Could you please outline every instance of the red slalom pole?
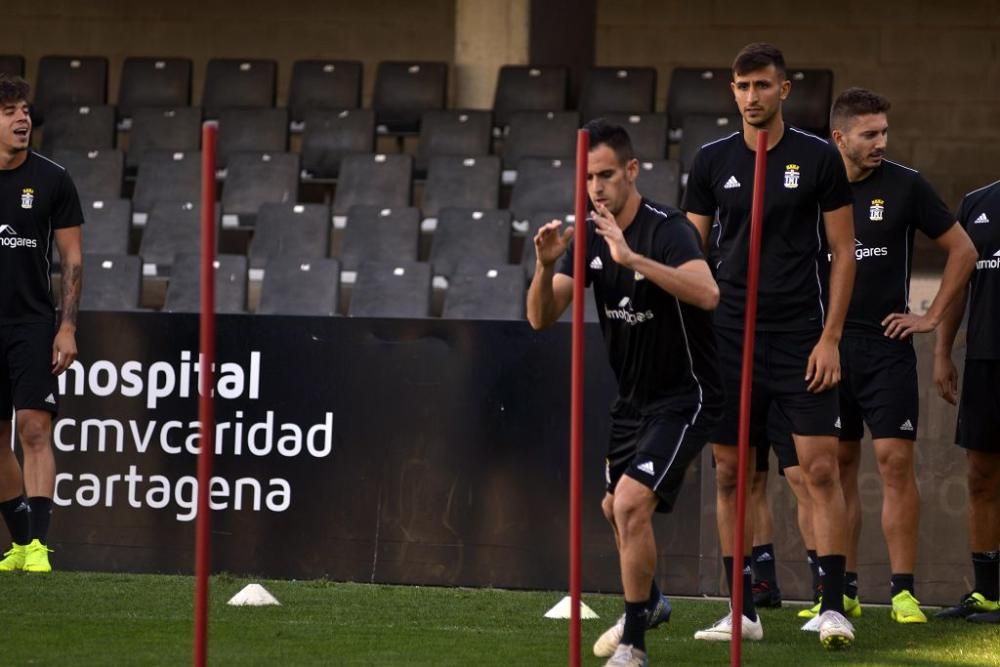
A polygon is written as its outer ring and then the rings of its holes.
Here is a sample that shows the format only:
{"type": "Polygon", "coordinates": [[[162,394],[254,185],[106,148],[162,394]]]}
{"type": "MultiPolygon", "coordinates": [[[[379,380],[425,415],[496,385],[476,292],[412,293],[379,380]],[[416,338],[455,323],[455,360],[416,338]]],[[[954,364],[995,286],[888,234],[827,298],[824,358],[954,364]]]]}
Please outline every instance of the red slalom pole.
{"type": "Polygon", "coordinates": [[[585,130],[577,130],[575,192],[574,279],[572,309],[571,393],[570,492],[570,593],[571,605],[569,643],[569,666],[579,667],[581,659],[581,624],[580,609],[581,587],[581,521],[582,481],[584,348],[584,311],[587,238],[586,230],[587,198],[586,180],[589,145],[589,133],[585,130]]]}
{"type": "Polygon", "coordinates": [[[743,565],[745,532],[747,473],[750,416],[759,272],[759,267],[767,154],[768,130],[759,130],[757,136],[746,293],[746,302],[741,380],[739,431],[738,440],[738,466],[736,524],[734,532],[731,604],[732,610],[731,667],[739,667],[742,663],[742,625],[743,565]]]}
{"type": "Polygon", "coordinates": [[[209,504],[209,490],[212,467],[215,421],[213,400],[215,344],[215,250],[216,244],[215,211],[216,185],[215,178],[217,122],[204,122],[202,131],[201,253],[200,279],[201,283],[199,332],[200,344],[199,367],[199,402],[200,448],[198,463],[198,507],[196,525],[194,648],[193,663],[196,667],[205,667],[207,658],[208,580],[210,565],[211,518],[209,504]]]}

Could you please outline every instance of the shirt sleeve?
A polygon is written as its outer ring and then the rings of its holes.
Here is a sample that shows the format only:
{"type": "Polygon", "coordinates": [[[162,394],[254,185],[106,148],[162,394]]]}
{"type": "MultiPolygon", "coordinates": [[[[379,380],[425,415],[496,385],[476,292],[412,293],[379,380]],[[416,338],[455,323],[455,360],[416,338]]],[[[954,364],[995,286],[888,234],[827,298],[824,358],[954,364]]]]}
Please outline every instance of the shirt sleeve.
{"type": "Polygon", "coordinates": [[[655,260],[667,266],[678,267],[694,259],[705,259],[700,246],[700,234],[692,223],[682,215],[671,216],[663,225],[664,233],[660,236],[663,240],[660,245],[658,255],[655,260]]]}
{"type": "Polygon", "coordinates": [[[948,208],[927,180],[918,173],[913,184],[912,201],[916,209],[916,226],[931,239],[936,239],[951,228],[955,224],[955,219],[948,208]]]}
{"type": "Polygon", "coordinates": [[[711,186],[711,169],[710,160],[703,148],[696,155],[690,170],[681,208],[685,211],[698,215],[713,216],[718,208],[718,204],[711,186]]]}
{"type": "Polygon", "coordinates": [[[78,194],[74,184],[67,172],[63,171],[62,176],[54,193],[54,200],[52,206],[51,220],[53,229],[69,228],[82,225],[84,221],[82,210],[78,194]]]}
{"type": "Polygon", "coordinates": [[[820,179],[818,185],[818,198],[821,210],[825,212],[832,211],[853,203],[853,197],[843,161],[839,153],[834,147],[828,145],[823,148],[820,166],[820,179]]]}

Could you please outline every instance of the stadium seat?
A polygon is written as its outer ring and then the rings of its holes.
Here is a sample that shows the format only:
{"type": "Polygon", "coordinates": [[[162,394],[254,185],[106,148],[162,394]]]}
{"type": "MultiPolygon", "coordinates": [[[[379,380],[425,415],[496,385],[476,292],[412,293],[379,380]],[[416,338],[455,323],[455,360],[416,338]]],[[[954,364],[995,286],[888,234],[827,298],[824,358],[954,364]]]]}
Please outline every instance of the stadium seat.
{"type": "Polygon", "coordinates": [[[271,107],[275,106],[277,69],[277,61],[264,59],[247,59],[213,58],[207,62],[202,99],[202,106],[206,118],[218,118],[222,108],[250,108],[271,107]]]}
{"type": "Polygon", "coordinates": [[[114,148],[115,132],[114,108],[108,106],[57,106],[48,110],[42,133],[41,149],[44,154],[50,155],[57,149],[98,150],[106,150],[114,148]]]}
{"type": "Polygon", "coordinates": [[[611,124],[621,125],[629,134],[635,156],[640,160],[662,160],[667,156],[668,134],[666,114],[662,113],[634,114],[610,113],[604,115],[604,119],[611,124]]]}
{"type": "Polygon", "coordinates": [[[250,151],[276,153],[285,152],[288,148],[288,117],[287,110],[282,108],[271,108],[249,109],[228,108],[220,110],[218,121],[217,150],[216,169],[225,169],[232,154],[243,151],[250,151]]]}
{"type": "Polygon", "coordinates": [[[559,210],[570,211],[574,209],[575,177],[574,159],[555,160],[532,158],[526,158],[518,163],[517,168],[519,177],[512,190],[510,208],[516,220],[527,220],[534,212],[559,210]]]}
{"type": "Polygon", "coordinates": [[[361,104],[362,66],[361,61],[325,60],[298,60],[293,63],[288,102],[290,118],[293,125],[305,122],[307,111],[336,111],[359,108],[361,104]]]}
{"type": "Polygon", "coordinates": [[[792,84],[790,95],[782,104],[783,117],[786,123],[827,139],[830,133],[829,119],[833,93],[833,72],[828,69],[803,69],[799,70],[790,70],[787,75],[792,84]]]}
{"type": "Polygon", "coordinates": [[[457,319],[521,320],[525,318],[526,287],[524,274],[519,267],[498,264],[493,266],[464,262],[459,265],[449,284],[445,297],[442,316],[446,318],[457,319]]]}
{"type": "Polygon", "coordinates": [[[361,154],[373,153],[375,146],[375,115],[371,110],[354,109],[338,111],[311,110],[304,113],[305,123],[302,138],[302,167],[307,178],[336,178],[339,173],[341,161],[345,155],[356,153],[361,154]]]}
{"type": "MultiPolygon", "coordinates": [[[[244,255],[218,255],[215,260],[215,312],[221,314],[246,313],[247,295],[247,261],[244,255]]],[[[200,254],[178,254],[167,288],[163,312],[192,313],[200,312],[200,254]]]]}
{"type": "Polygon", "coordinates": [[[196,152],[200,151],[201,135],[201,109],[196,107],[166,107],[154,108],[134,108],[131,118],[131,128],[128,135],[128,149],[126,153],[126,167],[134,169],[138,168],[147,152],[155,150],[165,151],[196,152]]]}
{"type": "Polygon", "coordinates": [[[385,61],[378,63],[372,105],[376,113],[377,131],[381,134],[402,134],[418,132],[422,112],[443,109],[446,103],[448,64],[444,62],[401,62],[385,61]]]}
{"type": "Polygon", "coordinates": [[[261,206],[266,203],[278,203],[291,204],[297,202],[298,194],[299,154],[283,152],[267,153],[253,152],[237,152],[229,158],[226,181],[222,196],[222,227],[227,228],[251,226],[261,206]]]}
{"type": "Polygon", "coordinates": [[[696,68],[678,67],[672,71],[667,98],[667,107],[668,121],[673,141],[677,142],[681,141],[684,121],[689,114],[697,113],[719,116],[734,114],[737,110],[730,84],[732,80],[732,74],[729,68],[696,68]]]}
{"type": "Polygon", "coordinates": [[[260,280],[259,270],[264,268],[271,259],[280,256],[293,256],[304,260],[327,257],[330,241],[330,208],[324,204],[294,204],[266,203],[260,207],[248,253],[251,280],[260,280]]]}
{"type": "Polygon", "coordinates": [[[460,262],[466,262],[483,267],[489,267],[508,264],[511,229],[511,216],[509,211],[496,209],[487,210],[456,208],[445,208],[440,211],[438,224],[433,236],[430,259],[434,275],[451,278],[460,262]]]}
{"type": "Polygon", "coordinates": [[[511,114],[521,111],[564,111],[567,105],[568,68],[564,66],[552,66],[504,65],[499,70],[493,105],[494,122],[497,127],[503,128],[509,125],[511,114]]]}
{"type": "Polygon", "coordinates": [[[491,114],[487,111],[459,111],[426,111],[422,116],[414,170],[421,176],[426,174],[431,158],[438,155],[459,156],[482,156],[490,154],[491,130],[491,114]]]}
{"type": "Polygon", "coordinates": [[[117,105],[118,118],[123,121],[123,128],[131,127],[130,121],[139,108],[176,108],[191,106],[192,60],[187,58],[129,57],[124,60],[122,67],[117,105]]]}
{"type": "Polygon", "coordinates": [[[168,151],[151,150],[146,152],[139,166],[133,194],[133,223],[140,226],[145,224],[147,215],[158,201],[199,202],[201,193],[201,152],[168,151]]]}
{"type": "Polygon", "coordinates": [[[430,316],[431,287],[431,267],[428,263],[406,262],[387,262],[365,261],[360,267],[356,283],[353,287],[348,313],[352,317],[385,317],[424,318],[430,316]]]}
{"type": "Polygon", "coordinates": [[[113,199],[109,200],[88,200],[80,202],[86,224],[82,227],[83,249],[84,254],[128,254],[130,227],[131,229],[131,201],[126,199],[113,199]]]}
{"type": "Polygon", "coordinates": [[[199,254],[201,245],[201,208],[199,202],[158,201],[150,212],[141,240],[138,254],[143,258],[143,276],[161,276],[173,273],[173,265],[177,255],[183,253],[199,254]]]}
{"type": "MultiPolygon", "coordinates": [[[[509,131],[504,141],[502,159],[505,172],[517,170],[518,163],[525,158],[543,158],[574,159],[576,144],[576,131],[579,127],[579,115],[575,112],[517,112],[511,115],[509,131]]],[[[504,182],[510,182],[514,179],[505,174],[504,182]]]]}
{"type": "Polygon", "coordinates": [[[637,188],[644,197],[658,203],[675,207],[679,206],[680,196],[681,167],[678,160],[658,160],[654,161],[640,161],[637,188]]]}
{"type": "Polygon", "coordinates": [[[409,263],[417,261],[419,238],[419,211],[413,207],[391,208],[384,208],[376,206],[354,206],[349,210],[340,255],[342,268],[346,271],[357,271],[363,261],[403,262],[409,263]]]}
{"type": "Polygon", "coordinates": [[[498,207],[500,186],[500,161],[498,157],[486,155],[478,157],[466,157],[438,156],[431,159],[427,178],[424,188],[421,208],[424,219],[436,219],[441,208],[454,207],[493,209],[498,207]]]}
{"type": "Polygon", "coordinates": [[[118,199],[122,194],[124,155],[118,150],[82,150],[60,149],[53,152],[51,156],[52,160],[64,167],[72,178],[81,199],[102,200],[118,199]]]}
{"type": "Polygon", "coordinates": [[[532,214],[527,221],[526,234],[522,251],[522,268],[528,282],[533,278],[536,266],[536,252],[533,240],[541,226],[550,222],[555,219],[561,219],[564,225],[568,226],[573,224],[575,217],[573,213],[566,213],[541,211],[532,214]]]}
{"type": "Polygon", "coordinates": [[[112,253],[88,253],[83,256],[83,272],[86,282],[86,288],[82,290],[80,300],[80,310],[97,311],[127,311],[136,309],[140,306],[142,273],[141,261],[139,257],[112,253]]]}
{"type": "Polygon", "coordinates": [[[412,157],[404,154],[357,154],[345,156],[342,160],[340,174],[333,202],[333,212],[335,224],[339,223],[336,217],[346,215],[351,207],[357,205],[368,205],[392,208],[400,208],[409,206],[411,201],[412,157]]]}
{"type": "Polygon", "coordinates": [[[742,130],[742,120],[738,114],[719,115],[715,114],[692,114],[686,116],[683,123],[683,133],[680,146],[680,158],[683,170],[686,174],[690,170],[694,157],[703,145],[742,130]]]}
{"type": "Polygon", "coordinates": [[[584,123],[609,113],[650,113],[654,112],[657,73],[654,67],[613,67],[603,66],[590,68],[584,76],[579,105],[580,114],[584,123]]]}
{"type": "Polygon", "coordinates": [[[339,306],[340,266],[336,260],[327,258],[302,258],[289,255],[273,257],[268,263],[261,288],[260,300],[256,313],[266,315],[332,316],[337,314],[339,306]]]}
{"type": "Polygon", "coordinates": [[[0,74],[5,74],[23,77],[25,72],[25,64],[23,56],[11,54],[9,55],[0,55],[0,74]]]}
{"type": "Polygon", "coordinates": [[[54,106],[104,106],[107,102],[107,84],[108,62],[107,58],[90,56],[43,56],[39,61],[34,91],[33,111],[40,126],[49,112],[54,106]]]}

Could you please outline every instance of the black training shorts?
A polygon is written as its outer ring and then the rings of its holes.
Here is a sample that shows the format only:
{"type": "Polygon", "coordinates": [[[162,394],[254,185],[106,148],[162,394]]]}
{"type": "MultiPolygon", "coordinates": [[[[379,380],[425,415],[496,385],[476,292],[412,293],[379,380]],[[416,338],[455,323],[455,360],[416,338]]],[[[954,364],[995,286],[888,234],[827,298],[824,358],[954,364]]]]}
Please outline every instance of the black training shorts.
{"type": "Polygon", "coordinates": [[[997,389],[1000,385],[1000,360],[973,360],[966,360],[962,385],[956,437],[957,444],[966,449],[1000,453],[1000,393],[997,389]]]}
{"type": "Polygon", "coordinates": [[[777,404],[772,404],[768,413],[766,430],[767,436],[765,444],[756,448],[756,472],[769,471],[769,456],[772,448],[778,460],[780,475],[787,467],[799,466],[790,420],[782,413],[777,404]]]}
{"type": "Polygon", "coordinates": [[[893,438],[915,440],[919,413],[916,355],[912,345],[883,337],[847,335],[840,343],[842,378],[839,388],[842,441],[856,441],[862,439],[866,423],[873,438],[893,438]]]}
{"type": "Polygon", "coordinates": [[[54,325],[49,322],[27,322],[0,325],[0,419],[9,419],[13,410],[31,409],[44,410],[56,414],[58,405],[58,379],[52,372],[52,349],[55,332],[54,325]]]}

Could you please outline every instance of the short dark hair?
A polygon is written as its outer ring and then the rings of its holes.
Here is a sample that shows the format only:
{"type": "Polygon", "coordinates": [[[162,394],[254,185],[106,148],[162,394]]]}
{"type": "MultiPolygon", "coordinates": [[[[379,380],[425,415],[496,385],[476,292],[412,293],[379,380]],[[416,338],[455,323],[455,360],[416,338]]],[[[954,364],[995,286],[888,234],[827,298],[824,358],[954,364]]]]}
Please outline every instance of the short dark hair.
{"type": "Polygon", "coordinates": [[[593,150],[601,145],[606,145],[614,152],[620,164],[624,165],[634,158],[634,152],[630,137],[627,132],[622,126],[609,123],[602,118],[598,118],[587,122],[582,128],[588,132],[590,145],[588,149],[593,150]]]}
{"type": "Polygon", "coordinates": [[[843,131],[848,120],[858,116],[873,114],[887,113],[890,109],[891,105],[888,99],[868,89],[857,87],[850,87],[842,92],[833,103],[831,111],[831,127],[843,131]]]}
{"type": "Polygon", "coordinates": [[[766,42],[756,42],[747,45],[737,54],[732,66],[733,73],[737,75],[745,75],[751,72],[766,68],[772,64],[783,79],[786,74],[786,67],[784,57],[780,49],[766,42]]]}
{"type": "Polygon", "coordinates": [[[30,86],[22,77],[5,74],[0,74],[0,104],[6,105],[15,103],[21,101],[27,101],[30,91],[30,86]]]}

